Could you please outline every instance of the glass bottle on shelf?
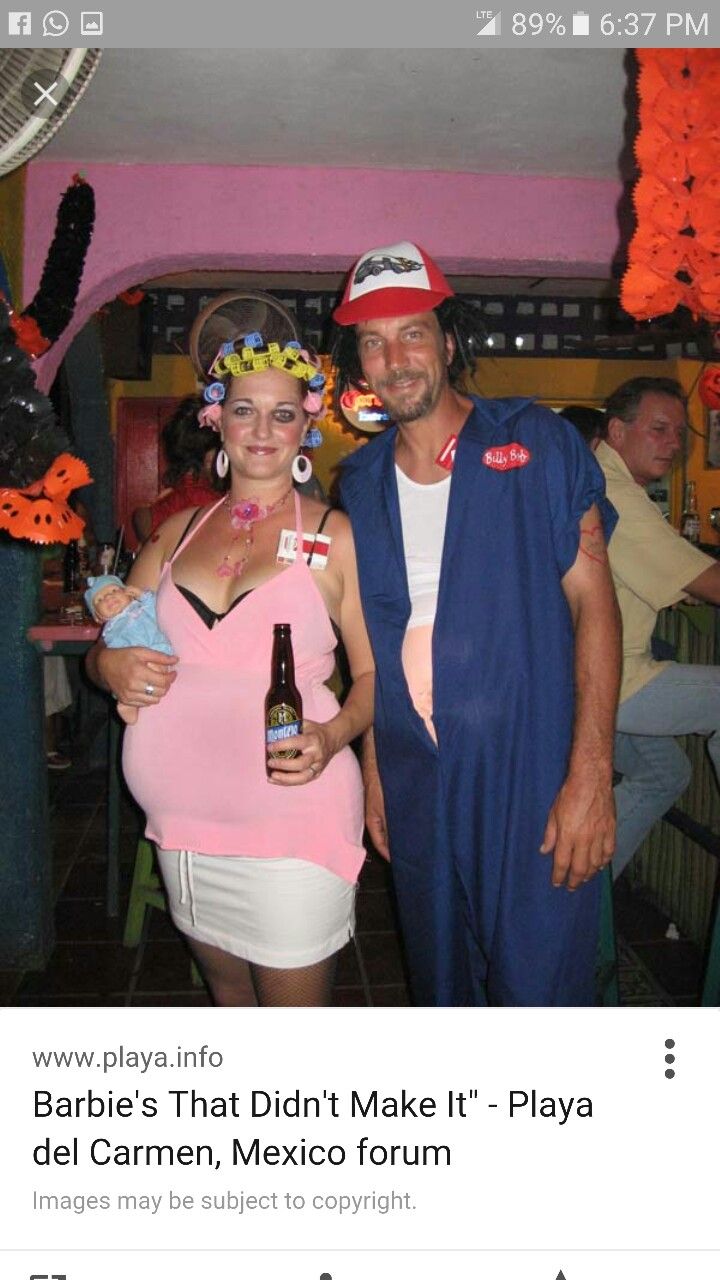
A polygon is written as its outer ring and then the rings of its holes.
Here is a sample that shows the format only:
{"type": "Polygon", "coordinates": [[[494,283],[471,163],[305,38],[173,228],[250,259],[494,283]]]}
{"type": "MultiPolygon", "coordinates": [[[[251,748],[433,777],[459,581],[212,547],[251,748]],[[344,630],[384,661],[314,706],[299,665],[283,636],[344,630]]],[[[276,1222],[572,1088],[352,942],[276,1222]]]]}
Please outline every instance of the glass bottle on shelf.
{"type": "Polygon", "coordinates": [[[78,563],[78,568],[80,581],[79,585],[83,588],[90,573],[90,563],[88,546],[84,534],[81,534],[77,541],[78,563]]]}
{"type": "Polygon", "coordinates": [[[696,482],[691,480],[685,484],[685,497],[680,526],[680,535],[694,545],[698,545],[700,541],[700,518],[697,505],[696,482]]]}
{"type": "Polygon", "coordinates": [[[66,595],[70,595],[78,591],[80,587],[80,571],[78,541],[73,540],[67,544],[63,560],[63,590],[66,595]]]}
{"type": "Polygon", "coordinates": [[[62,622],[69,624],[81,624],[83,620],[83,607],[82,590],[84,586],[81,574],[78,540],[73,540],[67,544],[63,560],[63,595],[60,607],[60,618],[62,622]]]}

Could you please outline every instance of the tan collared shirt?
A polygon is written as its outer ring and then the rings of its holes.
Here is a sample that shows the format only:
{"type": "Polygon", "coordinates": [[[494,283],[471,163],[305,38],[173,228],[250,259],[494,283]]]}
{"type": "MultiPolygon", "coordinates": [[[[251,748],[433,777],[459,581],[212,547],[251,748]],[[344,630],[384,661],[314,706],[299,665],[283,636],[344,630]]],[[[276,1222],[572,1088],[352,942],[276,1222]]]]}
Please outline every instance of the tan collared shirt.
{"type": "Polygon", "coordinates": [[[715,562],[713,558],[700,551],[680,536],[666,521],[643,487],[635,482],[619,453],[602,441],[596,451],[596,457],[605,475],[607,496],[617,510],[619,519],[609,543],[609,561],[617,593],[623,624],[623,668],[620,701],[623,702],[639,690],[669,664],[652,659],[651,640],[659,610],[685,599],[684,588],[715,562]]]}

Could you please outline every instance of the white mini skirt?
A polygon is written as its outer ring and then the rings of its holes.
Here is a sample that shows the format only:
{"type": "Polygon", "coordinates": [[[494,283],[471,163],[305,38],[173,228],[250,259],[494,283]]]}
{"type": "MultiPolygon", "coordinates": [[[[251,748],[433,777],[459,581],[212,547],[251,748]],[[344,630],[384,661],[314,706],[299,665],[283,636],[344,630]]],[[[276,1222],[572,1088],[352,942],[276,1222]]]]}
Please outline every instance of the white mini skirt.
{"type": "Polygon", "coordinates": [[[354,934],[355,886],[323,867],[298,859],[212,856],[184,850],[157,850],[171,917],[182,934],[248,961],[273,968],[295,968],[317,963],[340,950],[354,934]]]}

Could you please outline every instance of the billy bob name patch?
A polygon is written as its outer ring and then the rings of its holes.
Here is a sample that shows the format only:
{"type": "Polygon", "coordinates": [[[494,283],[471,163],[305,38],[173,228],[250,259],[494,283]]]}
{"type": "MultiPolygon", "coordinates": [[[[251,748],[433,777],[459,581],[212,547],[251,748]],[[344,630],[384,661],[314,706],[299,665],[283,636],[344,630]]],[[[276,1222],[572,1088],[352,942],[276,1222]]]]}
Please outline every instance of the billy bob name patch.
{"type": "Polygon", "coordinates": [[[532,455],[529,449],[524,445],[517,442],[513,442],[505,445],[494,446],[486,450],[482,459],[484,465],[495,471],[506,471],[524,467],[531,461],[532,455]]]}

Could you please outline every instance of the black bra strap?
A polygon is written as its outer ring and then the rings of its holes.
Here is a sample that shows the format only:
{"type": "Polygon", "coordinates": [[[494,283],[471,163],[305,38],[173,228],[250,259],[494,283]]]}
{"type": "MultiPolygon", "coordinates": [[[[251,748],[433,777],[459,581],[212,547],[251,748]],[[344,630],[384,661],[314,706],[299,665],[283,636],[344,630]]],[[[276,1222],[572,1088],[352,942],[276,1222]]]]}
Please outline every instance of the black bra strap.
{"type": "Polygon", "coordinates": [[[328,507],[324,513],[321,520],[320,524],[316,532],[316,537],[322,533],[323,529],[328,518],[332,511],[332,507],[328,507]]]}
{"type": "Polygon", "coordinates": [[[323,515],[320,523],[314,535],[312,546],[308,558],[308,566],[310,567],[315,553],[317,540],[318,537],[322,532],[326,522],[333,508],[328,507],[323,515]]]}
{"type": "Polygon", "coordinates": [[[169,559],[170,560],[174,559],[183,543],[186,539],[197,516],[204,508],[199,507],[194,510],[177,543],[169,559]]]}

